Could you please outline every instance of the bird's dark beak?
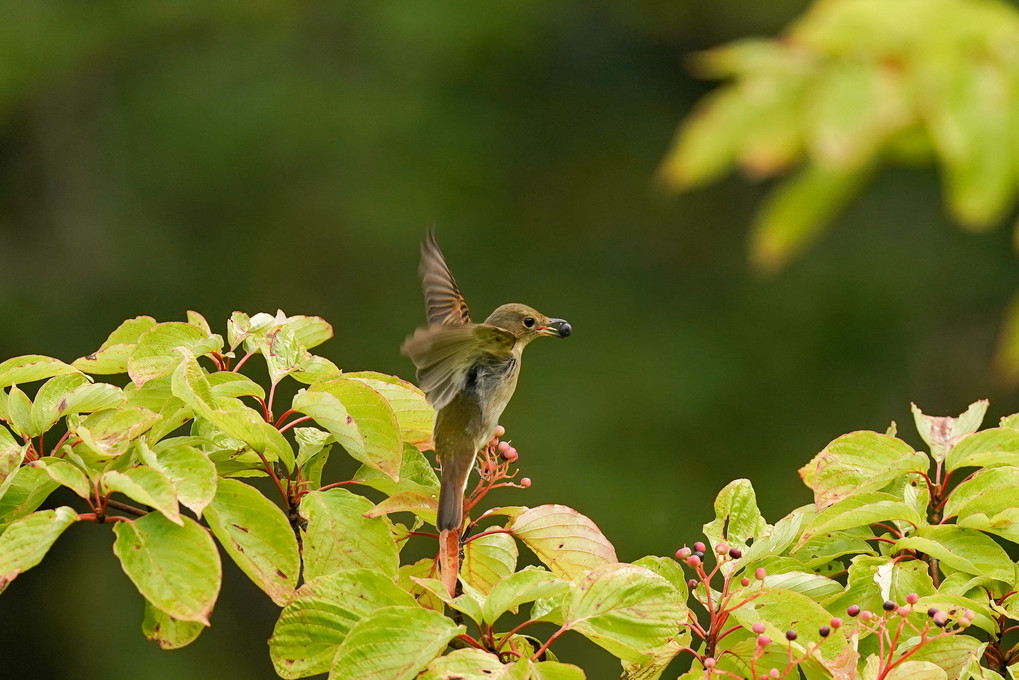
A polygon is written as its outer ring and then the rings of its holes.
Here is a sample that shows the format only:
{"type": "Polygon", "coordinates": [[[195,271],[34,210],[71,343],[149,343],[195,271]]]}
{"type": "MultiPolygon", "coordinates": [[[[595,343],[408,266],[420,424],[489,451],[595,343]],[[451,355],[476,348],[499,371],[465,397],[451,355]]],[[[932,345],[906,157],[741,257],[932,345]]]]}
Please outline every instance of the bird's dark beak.
{"type": "Polygon", "coordinates": [[[548,325],[542,326],[538,328],[538,333],[545,336],[563,338],[568,337],[572,332],[572,327],[565,319],[551,318],[548,325]]]}

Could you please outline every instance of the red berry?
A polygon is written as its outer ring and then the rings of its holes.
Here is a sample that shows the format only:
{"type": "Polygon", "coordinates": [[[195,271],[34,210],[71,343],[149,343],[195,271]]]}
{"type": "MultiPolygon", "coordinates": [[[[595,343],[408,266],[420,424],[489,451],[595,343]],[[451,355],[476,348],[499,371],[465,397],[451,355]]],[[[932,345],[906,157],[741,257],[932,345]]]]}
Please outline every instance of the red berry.
{"type": "Polygon", "coordinates": [[[707,669],[713,668],[716,664],[716,660],[711,657],[706,657],[703,662],[703,666],[707,669]]]}
{"type": "Polygon", "coordinates": [[[755,570],[755,578],[759,581],[763,581],[767,574],[766,569],[762,567],[760,567],[755,570]]]}
{"type": "Polygon", "coordinates": [[[730,548],[726,543],[722,542],[715,546],[715,552],[719,555],[724,555],[729,552],[730,548]]]}
{"type": "Polygon", "coordinates": [[[906,598],[907,603],[913,605],[917,603],[919,599],[918,593],[909,593],[906,598]]]}
{"type": "Polygon", "coordinates": [[[501,437],[505,435],[506,431],[504,427],[500,425],[499,425],[495,427],[494,436],[497,437],[501,437]]]}
{"type": "Polygon", "coordinates": [[[841,627],[843,622],[839,617],[835,617],[831,619],[830,625],[832,629],[837,629],[841,627]]]}
{"type": "Polygon", "coordinates": [[[530,478],[526,477],[525,477],[520,480],[520,486],[524,488],[528,488],[531,486],[532,482],[530,478]]]}
{"type": "Polygon", "coordinates": [[[933,619],[934,623],[939,627],[943,627],[947,624],[948,616],[946,612],[942,611],[938,611],[934,614],[933,619]]]}
{"type": "Polygon", "coordinates": [[[694,544],[694,550],[698,552],[702,552],[702,553],[706,551],[706,547],[704,543],[700,541],[699,541],[694,544]]]}
{"type": "Polygon", "coordinates": [[[695,568],[701,564],[701,558],[695,554],[690,556],[686,561],[687,565],[693,568],[695,568]]]}
{"type": "Polygon", "coordinates": [[[850,617],[855,617],[859,615],[861,610],[859,606],[854,604],[848,607],[847,612],[850,617]]]}
{"type": "Polygon", "coordinates": [[[743,587],[746,587],[750,585],[750,579],[746,577],[742,577],[744,578],[741,578],[740,583],[743,587]]]}
{"type": "Polygon", "coordinates": [[[729,550],[728,555],[733,559],[739,559],[742,557],[742,553],[740,549],[734,547],[729,550]]]}
{"type": "Polygon", "coordinates": [[[782,676],[780,672],[777,668],[773,668],[769,671],[768,675],[772,680],[776,680],[782,676]]]}
{"type": "Polygon", "coordinates": [[[675,556],[677,560],[682,561],[686,560],[692,554],[692,550],[689,548],[684,546],[684,547],[678,550],[677,551],[675,556]]]}
{"type": "Polygon", "coordinates": [[[687,583],[689,590],[693,590],[697,587],[698,583],[699,582],[695,579],[690,579],[687,583]]]}
{"type": "Polygon", "coordinates": [[[754,633],[759,635],[765,633],[765,625],[761,622],[757,622],[753,624],[752,629],[754,633]]]}
{"type": "Polygon", "coordinates": [[[757,646],[762,647],[762,648],[770,645],[771,641],[769,637],[765,635],[758,635],[756,642],[757,646]]]}
{"type": "Polygon", "coordinates": [[[860,619],[865,622],[870,621],[874,615],[869,610],[865,610],[860,613],[860,619]]]}

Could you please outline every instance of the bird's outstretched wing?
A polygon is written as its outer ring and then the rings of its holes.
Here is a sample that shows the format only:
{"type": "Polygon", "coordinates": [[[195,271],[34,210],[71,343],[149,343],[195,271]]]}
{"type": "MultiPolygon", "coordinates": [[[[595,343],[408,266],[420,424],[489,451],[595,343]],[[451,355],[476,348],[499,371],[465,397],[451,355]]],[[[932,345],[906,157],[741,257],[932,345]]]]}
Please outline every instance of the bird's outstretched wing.
{"type": "Polygon", "coordinates": [[[432,325],[465,325],[471,322],[469,310],[466,301],[461,293],[436,241],[434,231],[429,230],[426,240],[422,245],[420,271],[426,304],[428,323],[432,325]]]}
{"type": "Polygon", "coordinates": [[[470,369],[480,360],[490,357],[509,358],[516,340],[515,336],[508,331],[486,324],[470,324],[466,325],[435,325],[418,329],[402,346],[403,353],[409,356],[416,366],[419,385],[430,403],[437,411],[447,405],[465,386],[470,369]]]}

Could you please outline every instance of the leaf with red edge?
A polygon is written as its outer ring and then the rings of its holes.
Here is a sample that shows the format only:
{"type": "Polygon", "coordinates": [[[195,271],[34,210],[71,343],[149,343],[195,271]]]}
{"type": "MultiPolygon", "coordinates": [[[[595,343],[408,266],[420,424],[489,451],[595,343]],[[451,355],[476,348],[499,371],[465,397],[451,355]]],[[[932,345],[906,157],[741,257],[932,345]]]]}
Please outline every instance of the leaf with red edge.
{"type": "Polygon", "coordinates": [[[523,541],[552,572],[565,578],[572,579],[589,569],[618,561],[614,548],[592,520],[573,509],[562,505],[542,505],[525,511],[511,520],[507,526],[517,538],[523,541]]]}

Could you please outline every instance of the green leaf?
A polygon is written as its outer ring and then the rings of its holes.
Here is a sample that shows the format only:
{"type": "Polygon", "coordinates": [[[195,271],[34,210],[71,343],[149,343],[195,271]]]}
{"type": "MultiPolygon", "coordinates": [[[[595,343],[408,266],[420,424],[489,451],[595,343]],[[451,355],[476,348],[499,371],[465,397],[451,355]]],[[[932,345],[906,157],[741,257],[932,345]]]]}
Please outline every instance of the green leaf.
{"type": "Polygon", "coordinates": [[[285,605],[293,597],[300,571],[300,557],[295,534],[282,510],[251,486],[235,480],[225,479],[219,481],[215,497],[206,510],[206,518],[210,528],[225,550],[243,571],[278,605],[285,605]]]}
{"type": "Polygon", "coordinates": [[[950,525],[923,526],[912,534],[897,541],[893,548],[895,552],[908,549],[918,550],[943,562],[954,569],[977,575],[984,575],[1011,585],[1016,581],[1015,568],[1005,551],[990,538],[978,531],[950,525]]]}
{"type": "Polygon", "coordinates": [[[188,645],[198,637],[205,627],[202,623],[190,621],[178,621],[160,610],[146,600],[142,628],[143,635],[149,640],[157,643],[160,648],[166,650],[178,649],[188,645]]]}
{"type": "Polygon", "coordinates": [[[420,389],[411,383],[398,378],[380,373],[364,371],[344,374],[344,378],[358,380],[366,384],[385,398],[394,412],[404,443],[409,444],[422,451],[433,449],[432,437],[436,414],[420,389]]]}
{"type": "Polygon", "coordinates": [[[893,667],[883,676],[883,680],[948,680],[948,676],[945,670],[930,662],[926,661],[917,661],[910,659],[903,662],[893,667]]]}
{"type": "Polygon", "coordinates": [[[158,414],[144,408],[127,406],[119,409],[102,411],[89,415],[71,430],[89,447],[93,455],[100,459],[108,459],[117,457],[127,451],[133,441],[149,430],[161,418],[158,414]]]}
{"type": "MultiPolygon", "coordinates": [[[[791,628],[801,632],[815,634],[819,627],[830,623],[831,615],[822,606],[806,595],[786,590],[765,589],[755,598],[742,607],[733,610],[732,616],[743,626],[748,629],[758,622],[764,623],[768,635],[775,640],[782,639],[786,630],[791,628]]],[[[842,651],[847,641],[842,635],[834,635],[820,642],[820,650],[825,658],[832,658],[842,651]]]]}
{"type": "Polygon", "coordinates": [[[640,662],[646,652],[662,645],[677,632],[677,622],[686,621],[686,605],[674,587],[667,580],[645,568],[626,564],[613,564],[596,567],[575,581],[563,603],[564,625],[579,632],[620,658],[633,662],[640,662]]]}
{"type": "Polygon", "coordinates": [[[808,165],[792,178],[786,180],[768,196],[753,224],[750,239],[751,259],[756,266],[765,271],[775,271],[782,268],[788,261],[803,252],[871,177],[873,168],[868,164],[841,170],[821,168],[815,165],[808,165]]]}
{"type": "Polygon", "coordinates": [[[895,480],[910,472],[926,471],[930,465],[927,456],[916,452],[906,443],[896,438],[870,431],[858,431],[841,436],[833,441],[809,463],[800,470],[801,477],[814,491],[816,508],[822,509],[855,493],[882,490],[895,480]]]}
{"type": "Polygon", "coordinates": [[[964,516],[981,513],[990,516],[1008,508],[1016,508],[1016,487],[1019,483],[1019,467],[1009,466],[1000,466],[982,469],[963,482],[950,493],[944,507],[944,517],[964,516]]]}
{"type": "Polygon", "coordinates": [[[989,429],[962,437],[948,453],[945,459],[945,470],[950,471],[964,467],[988,467],[998,465],[1019,466],[1019,430],[1004,427],[989,429]]]}
{"type": "Polygon", "coordinates": [[[970,405],[966,412],[955,418],[944,416],[929,416],[924,414],[915,404],[911,404],[915,424],[921,437],[931,448],[931,454],[935,461],[944,460],[947,454],[963,436],[976,432],[981,424],[988,407],[988,400],[980,400],[970,405]]]}
{"type": "MultiPolygon", "coordinates": [[[[757,506],[756,495],[750,481],[746,479],[737,479],[725,486],[716,497],[714,504],[716,519],[704,525],[703,530],[709,542],[709,549],[724,541],[744,550],[751,539],[755,540],[767,525],[757,506]]],[[[727,567],[732,568],[731,562],[727,567]]]]}
{"type": "Polygon", "coordinates": [[[476,678],[498,678],[503,671],[504,667],[498,656],[487,651],[471,647],[467,648],[456,649],[445,655],[434,659],[423,673],[419,675],[417,680],[472,680],[476,678]]]}
{"type": "Polygon", "coordinates": [[[79,373],[77,369],[56,359],[40,355],[26,355],[9,359],[0,363],[0,388],[5,388],[17,384],[23,384],[45,379],[64,374],[79,373]]]}
{"type": "Polygon", "coordinates": [[[7,490],[14,482],[27,452],[27,445],[19,445],[4,427],[0,426],[0,499],[4,496],[7,490]]]}
{"type": "Polygon", "coordinates": [[[404,444],[403,455],[397,481],[368,465],[362,465],[354,475],[353,480],[382,492],[389,496],[408,491],[414,491],[437,495],[439,490],[439,481],[434,469],[425,456],[417,449],[409,444],[404,444]]]}
{"type": "Polygon", "coordinates": [[[183,359],[183,355],[176,350],[183,348],[197,356],[222,349],[223,340],[219,335],[208,335],[201,329],[191,324],[180,322],[168,322],[158,324],[145,331],[139,338],[128,360],[128,373],[135,385],[140,386],[153,379],[172,374],[183,359]]]}
{"type": "Polygon", "coordinates": [[[179,444],[160,449],[156,455],[158,467],[169,479],[175,487],[178,501],[193,512],[200,518],[204,509],[212,500],[216,492],[217,480],[216,468],[207,455],[199,449],[185,444],[179,444]]]}
{"type": "Polygon", "coordinates": [[[916,527],[921,523],[922,519],[913,508],[891,494],[879,492],[866,492],[850,496],[829,506],[815,517],[804,529],[797,544],[797,550],[818,534],[829,534],[834,532],[891,520],[902,520],[916,527]]]}
{"type": "Polygon", "coordinates": [[[759,561],[775,554],[782,554],[788,549],[799,534],[802,526],[810,521],[815,514],[812,506],[803,506],[796,509],[772,526],[766,526],[756,541],[745,551],[739,564],[741,568],[747,568],[759,561]]]}
{"type": "Polygon", "coordinates": [[[319,345],[333,337],[333,327],[321,317],[314,316],[296,315],[288,317],[287,325],[295,335],[299,344],[306,349],[310,349],[319,345]]]}
{"type": "Polygon", "coordinates": [[[147,316],[139,316],[124,322],[110,335],[97,352],[78,359],[73,362],[72,366],[87,373],[94,374],[114,374],[127,372],[127,361],[138,339],[143,333],[156,324],[155,319],[147,316]]]}
{"type": "Polygon", "coordinates": [[[463,593],[456,597],[450,596],[444,584],[436,578],[421,578],[411,576],[411,580],[422,588],[428,593],[440,600],[452,609],[466,615],[474,622],[480,623],[482,619],[482,595],[461,580],[460,584],[463,589],[463,593]]]}
{"type": "Polygon", "coordinates": [[[563,593],[569,588],[569,583],[556,575],[539,568],[529,566],[508,576],[493,586],[484,603],[482,610],[482,618],[487,623],[491,624],[508,611],[515,612],[521,604],[563,593]]]}
{"type": "Polygon", "coordinates": [[[319,576],[343,569],[364,567],[378,570],[392,578],[396,577],[399,564],[399,550],[384,518],[367,518],[363,515],[374,507],[369,500],[341,488],[311,492],[302,497],[299,510],[301,517],[309,521],[303,536],[304,578],[309,581],[319,576]]]}
{"type": "Polygon", "coordinates": [[[389,680],[411,680],[445,649],[446,645],[457,635],[465,631],[464,626],[458,626],[441,614],[417,607],[397,607],[381,608],[362,619],[352,627],[336,653],[329,676],[330,679],[389,680]]]}
{"type": "Polygon", "coordinates": [[[150,513],[140,518],[118,522],[113,529],[116,537],[114,549],[123,569],[145,599],[170,616],[180,621],[194,621],[207,625],[220,588],[222,568],[218,552],[214,542],[206,530],[188,517],[182,517],[183,525],[176,525],[159,513],[150,513]]]}
{"type": "Polygon", "coordinates": [[[916,648],[910,656],[910,660],[930,662],[945,672],[947,678],[958,678],[964,666],[976,655],[979,659],[978,649],[982,653],[983,644],[977,639],[968,635],[954,635],[925,641],[923,645],[919,647],[920,637],[914,637],[904,641],[897,647],[896,656],[916,648]]]}
{"type": "Polygon", "coordinates": [[[830,596],[843,593],[843,586],[838,582],[818,574],[800,571],[790,571],[774,574],[769,573],[764,580],[765,588],[785,590],[799,593],[819,602],[830,596]]]}
{"type": "Polygon", "coordinates": [[[511,519],[507,526],[554,574],[571,580],[591,568],[617,562],[616,554],[612,545],[590,519],[571,508],[560,505],[543,505],[527,510],[511,519]]]}
{"type": "Polygon", "coordinates": [[[46,457],[32,462],[32,467],[41,468],[57,483],[70,489],[80,497],[87,500],[92,492],[91,485],[85,473],[73,464],[58,458],[46,457]]]}
{"type": "Polygon", "coordinates": [[[15,475],[11,475],[8,479],[9,483],[6,491],[0,499],[0,527],[31,513],[36,510],[59,485],[44,470],[28,466],[22,466],[15,475]],[[14,481],[9,481],[12,476],[14,481]]]}
{"type": "Polygon", "coordinates": [[[69,507],[63,506],[56,509],[37,512],[11,523],[0,535],[0,593],[19,575],[40,563],[49,549],[66,528],[79,519],[77,513],[69,507]]]}
{"type": "Polygon", "coordinates": [[[36,436],[34,429],[32,415],[32,405],[30,400],[24,392],[17,387],[17,385],[12,385],[8,394],[7,410],[10,417],[8,421],[16,432],[24,437],[36,436]]]}
{"type": "Polygon", "coordinates": [[[552,661],[536,662],[532,659],[527,659],[531,672],[530,676],[532,680],[584,680],[586,676],[582,670],[578,667],[573,665],[552,661]]]}
{"type": "Polygon", "coordinates": [[[284,324],[275,327],[259,340],[259,347],[266,361],[271,381],[274,384],[278,383],[282,378],[298,369],[308,353],[301,346],[296,335],[288,325],[284,324]]]}
{"type": "Polygon", "coordinates": [[[403,449],[400,432],[396,416],[384,397],[361,380],[339,378],[317,383],[311,389],[299,391],[293,402],[293,410],[312,416],[321,425],[328,430],[352,457],[381,471],[396,480],[403,455],[403,449]]]}
{"type": "Polygon", "coordinates": [[[49,429],[59,418],[61,402],[69,392],[80,386],[89,382],[85,375],[76,372],[69,374],[59,375],[48,380],[39,388],[32,403],[29,434],[34,437],[49,429]]]}
{"type": "Polygon", "coordinates": [[[109,490],[119,492],[140,503],[155,508],[174,524],[183,525],[183,520],[180,514],[175,489],[171,481],[160,471],[148,466],[134,466],[123,472],[111,470],[104,473],[100,480],[109,490]]]}
{"type": "Polygon", "coordinates": [[[277,673],[283,678],[298,678],[328,671],[337,650],[354,624],[382,607],[394,606],[415,607],[414,599],[395,585],[389,578],[376,571],[367,569],[347,569],[308,581],[298,590],[296,596],[282,611],[269,641],[270,655],[277,673]]]}
{"type": "Polygon", "coordinates": [[[515,572],[518,554],[516,542],[511,535],[504,533],[496,533],[486,535],[482,534],[472,538],[463,547],[463,560],[459,576],[467,583],[483,594],[488,595],[494,586],[515,572]]]}
{"type": "Polygon", "coordinates": [[[253,396],[261,399],[265,399],[265,393],[263,388],[248,377],[242,374],[225,371],[220,371],[206,375],[210,387],[211,397],[216,398],[237,398],[245,396],[253,396]]]}

